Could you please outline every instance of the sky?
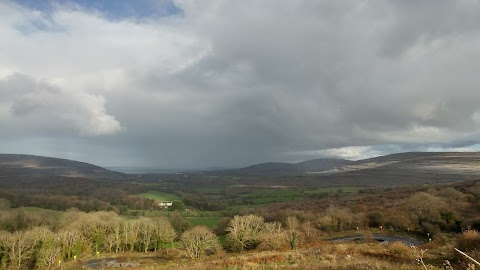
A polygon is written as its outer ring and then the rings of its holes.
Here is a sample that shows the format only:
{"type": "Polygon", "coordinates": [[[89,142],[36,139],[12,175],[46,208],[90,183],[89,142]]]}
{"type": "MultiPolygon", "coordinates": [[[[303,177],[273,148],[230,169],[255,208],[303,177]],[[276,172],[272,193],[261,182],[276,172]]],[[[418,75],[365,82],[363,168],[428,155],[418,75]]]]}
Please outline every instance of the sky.
{"type": "Polygon", "coordinates": [[[269,161],[295,162],[324,157],[358,159],[406,151],[480,151],[480,0],[296,0],[254,0],[232,1],[210,0],[84,0],[70,1],[0,0],[0,153],[17,153],[50,156],[83,161],[105,166],[177,168],[238,167],[269,161]]]}

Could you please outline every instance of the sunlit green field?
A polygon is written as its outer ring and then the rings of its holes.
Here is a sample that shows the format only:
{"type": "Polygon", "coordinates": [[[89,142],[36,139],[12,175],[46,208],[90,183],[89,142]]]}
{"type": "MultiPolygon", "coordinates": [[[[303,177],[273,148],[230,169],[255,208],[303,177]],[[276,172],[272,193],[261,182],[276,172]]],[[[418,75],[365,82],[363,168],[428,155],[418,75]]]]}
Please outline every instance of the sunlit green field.
{"type": "Polygon", "coordinates": [[[238,199],[236,199],[238,204],[264,204],[278,202],[285,202],[306,199],[313,196],[322,194],[335,193],[356,193],[361,189],[357,187],[335,187],[323,188],[301,189],[291,188],[285,187],[287,188],[256,188],[251,192],[240,194],[238,199]]]}
{"type": "Polygon", "coordinates": [[[143,197],[156,200],[159,201],[170,201],[181,200],[181,198],[175,194],[171,193],[156,191],[149,191],[149,192],[138,194],[135,196],[143,197]]]}
{"type": "Polygon", "coordinates": [[[318,187],[302,188],[282,186],[280,187],[272,187],[245,185],[210,185],[195,186],[177,187],[184,195],[181,197],[173,193],[152,190],[148,192],[135,195],[142,197],[153,199],[159,201],[182,201],[188,206],[188,202],[193,198],[199,199],[206,203],[217,205],[224,205],[225,208],[217,209],[218,210],[238,209],[240,207],[280,202],[298,201],[320,196],[331,196],[331,194],[350,193],[356,193],[362,188],[358,187],[318,187]]]}

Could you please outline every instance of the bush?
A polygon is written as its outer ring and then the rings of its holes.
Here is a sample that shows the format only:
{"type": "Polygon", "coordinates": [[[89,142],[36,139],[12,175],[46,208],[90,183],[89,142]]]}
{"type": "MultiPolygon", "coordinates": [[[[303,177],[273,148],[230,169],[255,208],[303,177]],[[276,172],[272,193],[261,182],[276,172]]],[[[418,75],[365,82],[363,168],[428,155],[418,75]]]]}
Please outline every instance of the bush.
{"type": "Polygon", "coordinates": [[[181,237],[181,242],[183,247],[187,250],[188,254],[191,258],[200,258],[204,254],[209,253],[213,253],[220,248],[218,240],[215,234],[211,230],[204,226],[196,226],[191,229],[184,232],[181,237]]]}
{"type": "MultiPolygon", "coordinates": [[[[480,258],[480,233],[475,230],[467,230],[460,234],[456,240],[456,245],[457,249],[467,254],[478,261],[480,258]]],[[[455,256],[466,265],[472,262],[459,253],[455,256]]]]}
{"type": "Polygon", "coordinates": [[[384,217],[382,213],[378,211],[374,211],[376,212],[369,213],[367,216],[368,226],[374,228],[380,227],[380,226],[384,224],[384,217]]]}
{"type": "Polygon", "coordinates": [[[331,206],[326,209],[322,215],[317,221],[317,227],[322,230],[330,232],[334,232],[345,231],[354,228],[353,222],[354,222],[352,213],[351,213],[350,209],[346,208],[340,208],[333,206],[331,206]]]}
{"type": "Polygon", "coordinates": [[[281,224],[277,222],[268,222],[270,223],[265,223],[264,228],[261,233],[259,239],[260,245],[257,247],[261,250],[280,250],[286,247],[287,241],[287,236],[286,232],[282,229],[281,224]]]}
{"type": "Polygon", "coordinates": [[[412,249],[408,246],[402,242],[398,242],[398,241],[391,244],[390,244],[388,249],[391,254],[397,257],[406,258],[410,258],[412,255],[412,249]]]}
{"type": "Polygon", "coordinates": [[[186,209],[186,207],[182,201],[173,201],[171,206],[169,208],[170,211],[185,211],[186,209]]]}
{"type": "Polygon", "coordinates": [[[246,249],[254,249],[259,243],[260,234],[261,234],[265,223],[263,217],[258,216],[254,215],[248,215],[244,216],[235,216],[230,222],[230,224],[227,230],[229,232],[227,236],[228,244],[229,248],[235,251],[242,251],[246,249]]]}
{"type": "Polygon", "coordinates": [[[230,218],[228,217],[222,217],[218,222],[213,228],[214,233],[217,235],[223,235],[227,234],[227,229],[230,223],[230,218]]]}
{"type": "Polygon", "coordinates": [[[457,239],[457,248],[462,251],[467,252],[476,252],[479,256],[480,254],[480,234],[478,231],[474,230],[465,230],[457,239]]]}

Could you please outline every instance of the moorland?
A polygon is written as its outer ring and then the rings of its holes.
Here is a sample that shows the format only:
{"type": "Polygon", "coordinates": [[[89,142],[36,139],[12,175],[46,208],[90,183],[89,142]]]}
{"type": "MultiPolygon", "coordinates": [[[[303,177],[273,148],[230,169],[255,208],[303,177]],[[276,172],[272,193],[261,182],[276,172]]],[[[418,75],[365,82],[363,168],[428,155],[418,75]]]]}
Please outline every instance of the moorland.
{"type": "Polygon", "coordinates": [[[480,153],[427,153],[418,152],[397,154],[357,161],[334,159],[319,159],[296,163],[266,163],[238,169],[160,173],[125,174],[86,163],[54,158],[24,155],[0,155],[0,269],[73,269],[129,266],[135,269],[465,269],[475,269],[475,262],[458,253],[455,247],[478,261],[480,254],[480,153]],[[379,233],[414,238],[425,244],[413,247],[401,241],[378,243],[375,238],[379,233]],[[352,235],[361,236],[359,242],[329,241],[335,238],[352,235]],[[172,202],[167,208],[161,202],[172,202]]]}

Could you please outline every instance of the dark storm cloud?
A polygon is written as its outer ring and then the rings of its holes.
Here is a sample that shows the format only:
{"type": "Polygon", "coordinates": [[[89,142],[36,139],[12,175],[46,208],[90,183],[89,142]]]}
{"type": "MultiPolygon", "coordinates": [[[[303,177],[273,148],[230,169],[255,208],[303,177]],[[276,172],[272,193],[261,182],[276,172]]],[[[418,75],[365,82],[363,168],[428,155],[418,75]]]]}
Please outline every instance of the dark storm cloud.
{"type": "MultiPolygon", "coordinates": [[[[15,27],[18,23],[43,17],[11,4],[3,5],[0,47],[6,54],[1,56],[0,79],[0,120],[3,125],[9,123],[12,134],[25,128],[34,113],[36,124],[53,115],[56,120],[50,129],[70,129],[70,139],[62,139],[56,153],[63,149],[87,160],[108,165],[143,165],[165,167],[241,166],[264,161],[292,161],[323,156],[357,158],[402,151],[425,150],[477,150],[480,124],[480,96],[478,76],[480,52],[480,3],[476,1],[350,1],[201,1],[180,0],[175,2],[181,13],[159,20],[110,20],[97,14],[60,5],[48,19],[66,31],[59,33],[19,33],[15,27]],[[29,46],[36,43],[35,51],[29,46]]],[[[40,135],[43,141],[55,140],[55,133],[43,134],[36,128],[29,128],[26,140],[32,145],[40,135]]]]}

